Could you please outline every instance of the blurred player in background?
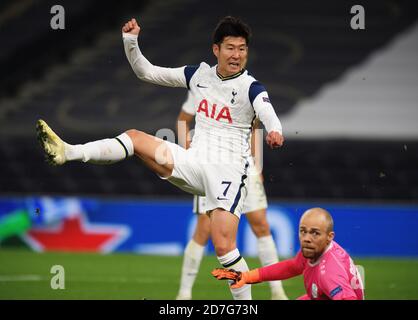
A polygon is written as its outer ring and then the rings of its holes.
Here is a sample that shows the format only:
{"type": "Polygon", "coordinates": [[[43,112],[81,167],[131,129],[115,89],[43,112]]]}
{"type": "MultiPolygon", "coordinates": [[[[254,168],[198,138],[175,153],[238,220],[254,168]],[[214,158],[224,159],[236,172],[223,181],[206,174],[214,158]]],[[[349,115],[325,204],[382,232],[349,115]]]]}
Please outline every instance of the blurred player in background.
{"type": "MultiPolygon", "coordinates": [[[[276,246],[266,216],[267,200],[263,183],[263,177],[259,170],[261,166],[256,167],[254,158],[255,154],[256,129],[260,125],[256,119],[251,138],[252,157],[248,171],[248,193],[243,206],[242,212],[245,213],[252,230],[257,238],[257,248],[260,261],[263,266],[270,265],[279,262],[276,246]]],[[[201,196],[194,196],[193,203],[193,211],[197,216],[197,224],[192,238],[187,245],[184,254],[179,292],[176,298],[178,300],[190,300],[192,297],[192,290],[204,252],[205,248],[210,236],[210,219],[206,212],[206,198],[201,196]]],[[[186,100],[183,104],[182,109],[179,114],[177,124],[177,134],[181,146],[188,149],[190,144],[190,128],[196,113],[197,103],[189,92],[186,100]]],[[[270,281],[270,287],[272,300],[287,300],[281,281],[270,281]]]]}
{"type": "Polygon", "coordinates": [[[304,300],[364,300],[364,287],[360,274],[351,258],[345,250],[334,241],[333,220],[329,212],[321,208],[313,208],[306,211],[300,219],[299,228],[299,237],[301,249],[295,258],[287,260],[268,266],[246,272],[241,272],[225,269],[216,269],[211,272],[219,280],[227,279],[235,282],[231,287],[238,288],[244,285],[275,280],[283,280],[303,274],[305,288],[307,293],[297,299],[304,300]]]}
{"type": "MultiPolygon", "coordinates": [[[[155,66],[148,61],[141,52],[138,45],[138,38],[140,28],[135,19],[131,19],[122,27],[122,35],[127,58],[136,75],[142,80],[163,86],[188,88],[200,103],[196,115],[195,134],[190,148],[186,150],[178,145],[134,129],[129,130],[112,139],[105,139],[77,145],[71,145],[62,141],[43,120],[38,120],[37,127],[38,137],[49,161],[54,164],[61,165],[68,161],[80,161],[98,164],[109,164],[117,162],[135,154],[155,173],[183,190],[196,195],[205,196],[211,223],[211,237],[219,262],[225,267],[232,267],[241,271],[247,271],[248,267],[236,246],[236,237],[240,215],[247,192],[247,171],[251,155],[250,138],[254,119],[258,117],[267,130],[266,142],[272,148],[283,146],[282,126],[271,104],[266,90],[245,68],[248,56],[248,46],[251,31],[248,26],[239,19],[232,17],[225,17],[218,23],[213,35],[212,51],[217,59],[217,65],[211,67],[203,61],[200,65],[171,68],[155,66]]],[[[233,299],[251,299],[251,285],[246,285],[240,288],[230,288],[233,299]]],[[[150,106],[137,106],[145,108],[150,106]]]]}

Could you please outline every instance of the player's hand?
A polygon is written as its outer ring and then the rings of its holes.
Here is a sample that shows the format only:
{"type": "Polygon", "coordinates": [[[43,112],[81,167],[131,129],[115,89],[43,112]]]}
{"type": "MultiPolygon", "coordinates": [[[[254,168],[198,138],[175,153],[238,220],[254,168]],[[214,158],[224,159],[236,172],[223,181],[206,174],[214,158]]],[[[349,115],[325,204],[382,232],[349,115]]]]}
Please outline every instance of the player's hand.
{"type": "Polygon", "coordinates": [[[139,35],[140,31],[140,28],[135,18],[132,18],[132,19],[127,22],[126,22],[122,28],[122,32],[127,33],[134,35],[139,35]]]}
{"type": "Polygon", "coordinates": [[[283,137],[280,133],[275,131],[272,131],[268,133],[266,137],[266,142],[272,149],[277,148],[282,146],[284,142],[284,138],[283,137]]]}
{"type": "Polygon", "coordinates": [[[213,276],[219,280],[232,280],[231,288],[240,288],[244,285],[246,284],[245,279],[245,272],[236,271],[233,269],[219,268],[215,268],[211,273],[213,276]]]}

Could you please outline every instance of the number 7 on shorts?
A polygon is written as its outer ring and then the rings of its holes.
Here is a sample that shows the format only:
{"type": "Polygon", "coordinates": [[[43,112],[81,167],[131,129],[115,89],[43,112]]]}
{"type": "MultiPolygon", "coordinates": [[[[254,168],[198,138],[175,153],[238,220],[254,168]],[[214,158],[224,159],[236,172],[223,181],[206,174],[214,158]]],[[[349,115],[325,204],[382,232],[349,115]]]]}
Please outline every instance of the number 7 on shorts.
{"type": "MultiPolygon", "coordinates": [[[[226,197],[226,195],[230,187],[232,182],[230,181],[222,181],[221,185],[222,184],[223,185],[227,185],[223,193],[223,196],[226,197]]],[[[220,200],[227,200],[227,198],[220,198],[219,195],[217,199],[220,200]]]]}

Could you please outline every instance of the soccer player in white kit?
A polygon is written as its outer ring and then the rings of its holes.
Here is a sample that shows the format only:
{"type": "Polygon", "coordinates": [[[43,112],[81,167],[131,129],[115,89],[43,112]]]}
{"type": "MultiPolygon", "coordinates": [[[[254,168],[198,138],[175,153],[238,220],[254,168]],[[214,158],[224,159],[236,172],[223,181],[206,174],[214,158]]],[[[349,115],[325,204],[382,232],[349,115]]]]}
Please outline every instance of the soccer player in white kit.
{"type": "MultiPolygon", "coordinates": [[[[250,153],[250,138],[253,120],[258,117],[267,129],[266,143],[272,148],[281,147],[284,141],[281,124],[269,100],[267,92],[263,86],[244,69],[247,61],[250,30],[242,21],[233,17],[225,17],[218,24],[214,32],[212,50],[217,59],[217,65],[211,67],[203,62],[196,66],[185,66],[177,68],[158,67],[150,63],[140,51],[137,39],[141,29],[134,18],[129,21],[122,28],[125,52],[132,68],[137,76],[142,80],[163,86],[188,88],[200,102],[197,111],[195,133],[191,146],[187,150],[175,144],[134,129],[129,130],[112,139],[105,139],[77,145],[71,145],[65,142],[42,120],[38,120],[37,125],[38,138],[46,154],[47,158],[52,164],[61,165],[68,161],[80,161],[98,164],[110,164],[124,159],[134,154],[142,160],[153,172],[182,189],[196,195],[206,196],[211,223],[211,237],[218,260],[226,269],[231,267],[239,271],[248,271],[248,266],[236,247],[236,237],[240,214],[247,193],[246,184],[250,153]]],[[[230,288],[234,299],[251,299],[251,285],[245,285],[237,289],[230,288]]]]}
{"type": "MultiPolygon", "coordinates": [[[[279,262],[276,246],[270,230],[270,226],[267,220],[267,199],[263,183],[263,179],[260,165],[256,167],[254,158],[255,154],[255,143],[263,144],[257,138],[256,130],[259,126],[259,121],[256,119],[253,129],[251,140],[252,157],[250,158],[248,171],[247,196],[244,201],[242,212],[244,213],[257,239],[257,250],[262,267],[279,262]]],[[[193,235],[186,246],[184,253],[179,290],[176,299],[179,300],[190,300],[192,297],[192,290],[204,253],[206,245],[210,237],[210,219],[206,212],[206,198],[201,196],[194,196],[193,203],[193,211],[197,216],[197,221],[193,235]]],[[[191,126],[196,113],[197,104],[191,93],[189,92],[186,100],[183,104],[177,120],[177,129],[179,144],[188,150],[191,140],[191,126]]],[[[281,281],[270,281],[271,297],[274,300],[288,300],[281,281]]]]}

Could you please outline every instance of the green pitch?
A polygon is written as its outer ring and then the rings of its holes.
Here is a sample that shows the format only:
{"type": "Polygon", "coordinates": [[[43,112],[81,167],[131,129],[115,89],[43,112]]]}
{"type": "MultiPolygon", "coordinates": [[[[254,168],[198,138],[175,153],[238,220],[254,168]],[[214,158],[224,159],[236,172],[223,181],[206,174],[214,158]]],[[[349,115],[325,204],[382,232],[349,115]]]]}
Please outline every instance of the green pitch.
{"type": "MultiPolygon", "coordinates": [[[[182,257],[145,256],[130,254],[113,254],[105,255],[93,254],[45,253],[41,254],[23,250],[0,249],[0,299],[148,299],[152,300],[165,299],[171,300],[175,298],[178,288],[181,269],[182,257]],[[53,265],[60,265],[64,267],[65,273],[65,289],[51,289],[51,280],[54,274],[49,273],[53,265]]],[[[355,263],[365,267],[366,293],[366,299],[418,299],[418,259],[411,260],[403,259],[355,259],[355,263]]],[[[225,283],[214,279],[209,273],[214,268],[219,266],[215,256],[207,256],[203,260],[195,285],[192,298],[201,300],[220,299],[232,299],[225,283]]],[[[301,276],[284,281],[284,286],[289,298],[293,299],[305,293],[301,276]]],[[[253,286],[253,299],[270,299],[269,285],[264,283],[253,286]]],[[[250,268],[258,267],[259,263],[257,259],[246,258],[250,268]]]]}

